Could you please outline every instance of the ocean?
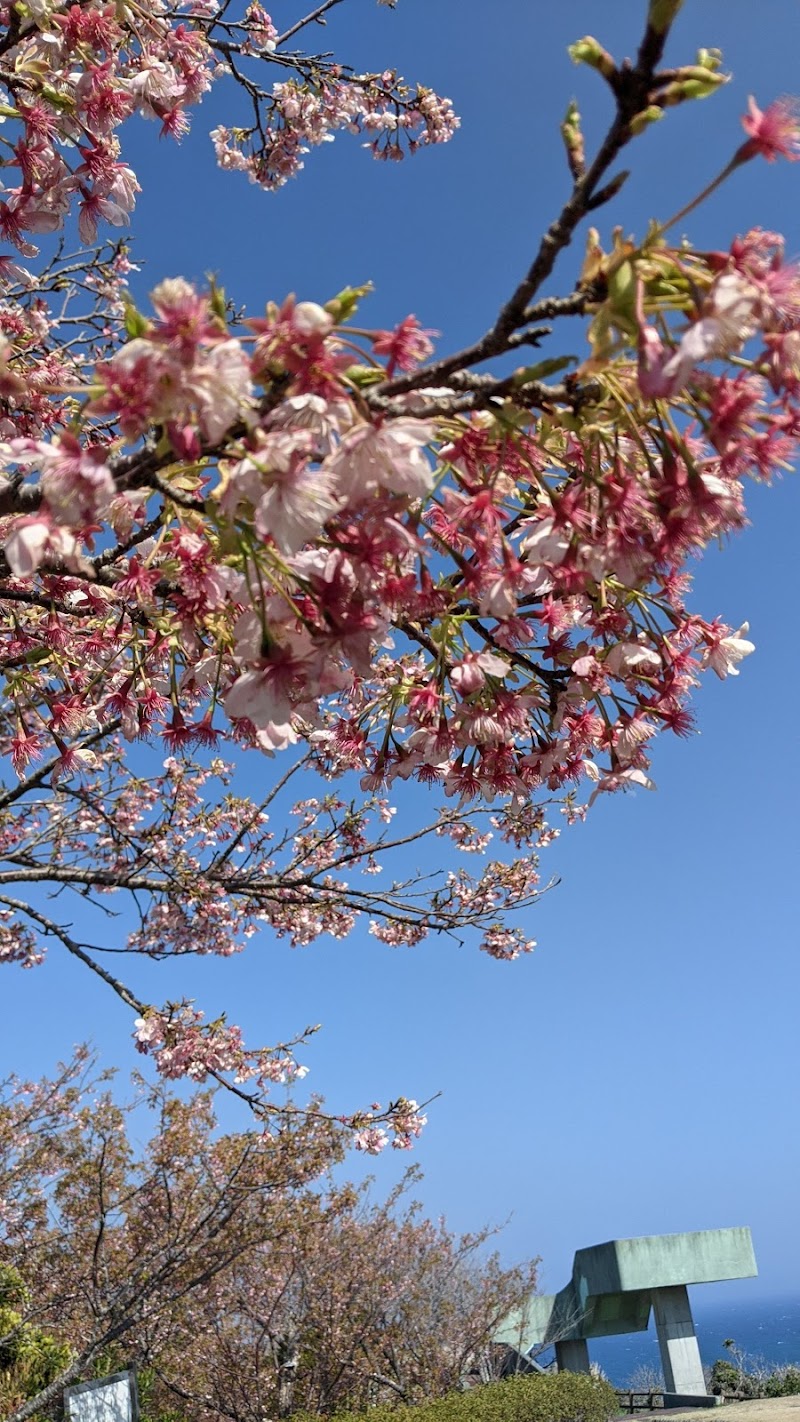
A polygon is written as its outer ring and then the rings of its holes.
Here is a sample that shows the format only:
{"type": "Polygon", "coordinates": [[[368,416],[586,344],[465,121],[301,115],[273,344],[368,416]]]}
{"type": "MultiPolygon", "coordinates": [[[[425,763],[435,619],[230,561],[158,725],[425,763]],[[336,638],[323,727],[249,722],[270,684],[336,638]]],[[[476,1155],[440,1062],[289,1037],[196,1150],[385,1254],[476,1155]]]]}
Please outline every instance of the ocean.
{"type": "MultiPolygon", "coordinates": [[[[724,1340],[731,1339],[748,1356],[773,1365],[800,1363],[800,1298],[749,1301],[740,1299],[704,1308],[701,1290],[690,1292],[701,1357],[704,1365],[709,1366],[718,1358],[730,1358],[723,1346],[724,1340]]],[[[590,1340],[589,1347],[591,1361],[598,1363],[614,1385],[625,1388],[639,1367],[660,1368],[660,1359],[655,1331],[653,1327],[649,1332],[590,1340]]]]}

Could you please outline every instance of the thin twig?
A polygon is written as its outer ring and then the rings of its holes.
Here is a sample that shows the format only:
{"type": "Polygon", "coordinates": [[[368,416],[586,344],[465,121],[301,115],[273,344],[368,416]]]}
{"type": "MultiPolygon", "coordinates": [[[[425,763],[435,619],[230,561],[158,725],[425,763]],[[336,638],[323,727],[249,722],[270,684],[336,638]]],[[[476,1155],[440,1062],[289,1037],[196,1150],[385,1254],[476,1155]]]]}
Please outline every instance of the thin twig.
{"type": "Polygon", "coordinates": [[[325,13],[341,2],[341,0],[324,0],[316,9],[297,22],[279,36],[275,45],[279,47],[284,44],[297,33],[310,24],[316,22],[322,22],[322,18],[325,13]]]}

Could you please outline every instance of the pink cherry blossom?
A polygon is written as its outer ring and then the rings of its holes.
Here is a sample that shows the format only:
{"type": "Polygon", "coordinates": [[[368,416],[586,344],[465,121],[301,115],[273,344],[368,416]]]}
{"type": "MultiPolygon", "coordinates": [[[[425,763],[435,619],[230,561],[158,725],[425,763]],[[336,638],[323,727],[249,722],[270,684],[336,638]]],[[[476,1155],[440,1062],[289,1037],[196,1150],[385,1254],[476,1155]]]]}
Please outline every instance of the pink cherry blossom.
{"type": "Polygon", "coordinates": [[[339,449],[325,460],[323,467],[332,477],[334,488],[351,506],[381,488],[420,499],[431,489],[433,480],[431,467],[422,450],[436,433],[433,425],[408,417],[376,426],[364,424],[356,426],[343,437],[339,449]]]}
{"type": "Polygon", "coordinates": [[[781,156],[795,162],[800,156],[800,123],[795,102],[787,99],[776,99],[762,112],[752,95],[749,100],[748,113],[742,117],[742,126],[750,137],[738,152],[741,160],[760,154],[770,162],[781,156]]]}
{"type": "Polygon", "coordinates": [[[703,654],[703,665],[709,665],[720,679],[739,674],[739,663],[755,650],[755,644],[746,638],[745,634],[749,631],[749,624],[745,621],[735,633],[716,625],[707,633],[705,650],[703,654]]]}
{"type": "Polygon", "coordinates": [[[396,370],[410,371],[433,354],[434,347],[431,338],[440,332],[423,329],[414,316],[408,316],[391,331],[383,330],[375,333],[372,340],[373,351],[378,355],[387,356],[387,375],[390,379],[396,370]]]}
{"type": "Polygon", "coordinates": [[[31,517],[18,520],[4,544],[4,553],[13,572],[21,577],[30,577],[44,562],[62,560],[73,563],[77,545],[74,535],[66,529],[56,525],[46,517],[31,517]]]}
{"type": "Polygon", "coordinates": [[[354,1139],[355,1148],[368,1154],[375,1155],[379,1154],[389,1144],[389,1137],[386,1131],[381,1127],[367,1126],[356,1132],[354,1139]]]}

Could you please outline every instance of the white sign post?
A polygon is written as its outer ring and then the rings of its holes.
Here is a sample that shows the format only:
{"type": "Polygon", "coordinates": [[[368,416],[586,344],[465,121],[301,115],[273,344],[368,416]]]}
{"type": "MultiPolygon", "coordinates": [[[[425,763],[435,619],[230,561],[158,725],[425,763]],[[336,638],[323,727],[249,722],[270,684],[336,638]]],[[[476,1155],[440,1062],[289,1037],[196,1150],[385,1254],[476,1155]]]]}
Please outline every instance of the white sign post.
{"type": "Polygon", "coordinates": [[[138,1398],[135,1373],[131,1371],[122,1371],[101,1379],[73,1386],[65,1390],[66,1415],[70,1422],[139,1422],[138,1398]]]}

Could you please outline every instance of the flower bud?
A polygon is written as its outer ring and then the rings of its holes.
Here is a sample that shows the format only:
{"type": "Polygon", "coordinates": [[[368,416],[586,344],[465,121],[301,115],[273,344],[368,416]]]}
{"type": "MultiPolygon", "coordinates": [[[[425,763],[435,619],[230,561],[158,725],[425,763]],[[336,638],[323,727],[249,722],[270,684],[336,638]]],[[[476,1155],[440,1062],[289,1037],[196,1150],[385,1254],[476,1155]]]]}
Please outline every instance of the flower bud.
{"type": "Polygon", "coordinates": [[[325,304],[325,309],[331,316],[335,324],[341,324],[351,318],[355,313],[361,300],[373,291],[372,283],[368,282],[357,287],[346,287],[333,298],[325,304]]]}
{"type": "Polygon", "coordinates": [[[329,333],[333,325],[333,317],[318,304],[310,301],[305,301],[295,304],[291,316],[292,327],[302,337],[325,336],[329,333]]]}
{"type": "Polygon", "coordinates": [[[711,49],[705,48],[701,48],[697,50],[696,65],[715,73],[719,68],[722,62],[722,52],[716,48],[711,49]]]}
{"type": "Polygon", "coordinates": [[[661,35],[667,31],[673,22],[682,6],[684,0],[650,0],[648,15],[648,25],[650,29],[661,35]]]}
{"type": "Polygon", "coordinates": [[[609,274],[608,285],[609,302],[616,318],[635,325],[635,308],[637,288],[636,273],[632,262],[624,260],[609,274]]]}
{"type": "Polygon", "coordinates": [[[631,119],[629,127],[632,135],[636,136],[642,132],[650,124],[663,118],[663,109],[658,105],[651,105],[631,119]]]}
{"type": "Polygon", "coordinates": [[[705,98],[729,81],[727,76],[713,71],[699,65],[687,65],[678,70],[678,77],[660,93],[660,102],[667,107],[689,99],[705,98]]]}
{"type": "Polygon", "coordinates": [[[565,146],[569,168],[574,179],[578,180],[583,176],[585,169],[585,153],[580,114],[576,104],[573,100],[569,106],[561,127],[561,135],[565,146]]]}
{"type": "Polygon", "coordinates": [[[583,63],[599,71],[605,78],[609,79],[616,75],[616,67],[612,57],[604,47],[592,36],[586,36],[568,47],[568,54],[575,64],[583,63]]]}

